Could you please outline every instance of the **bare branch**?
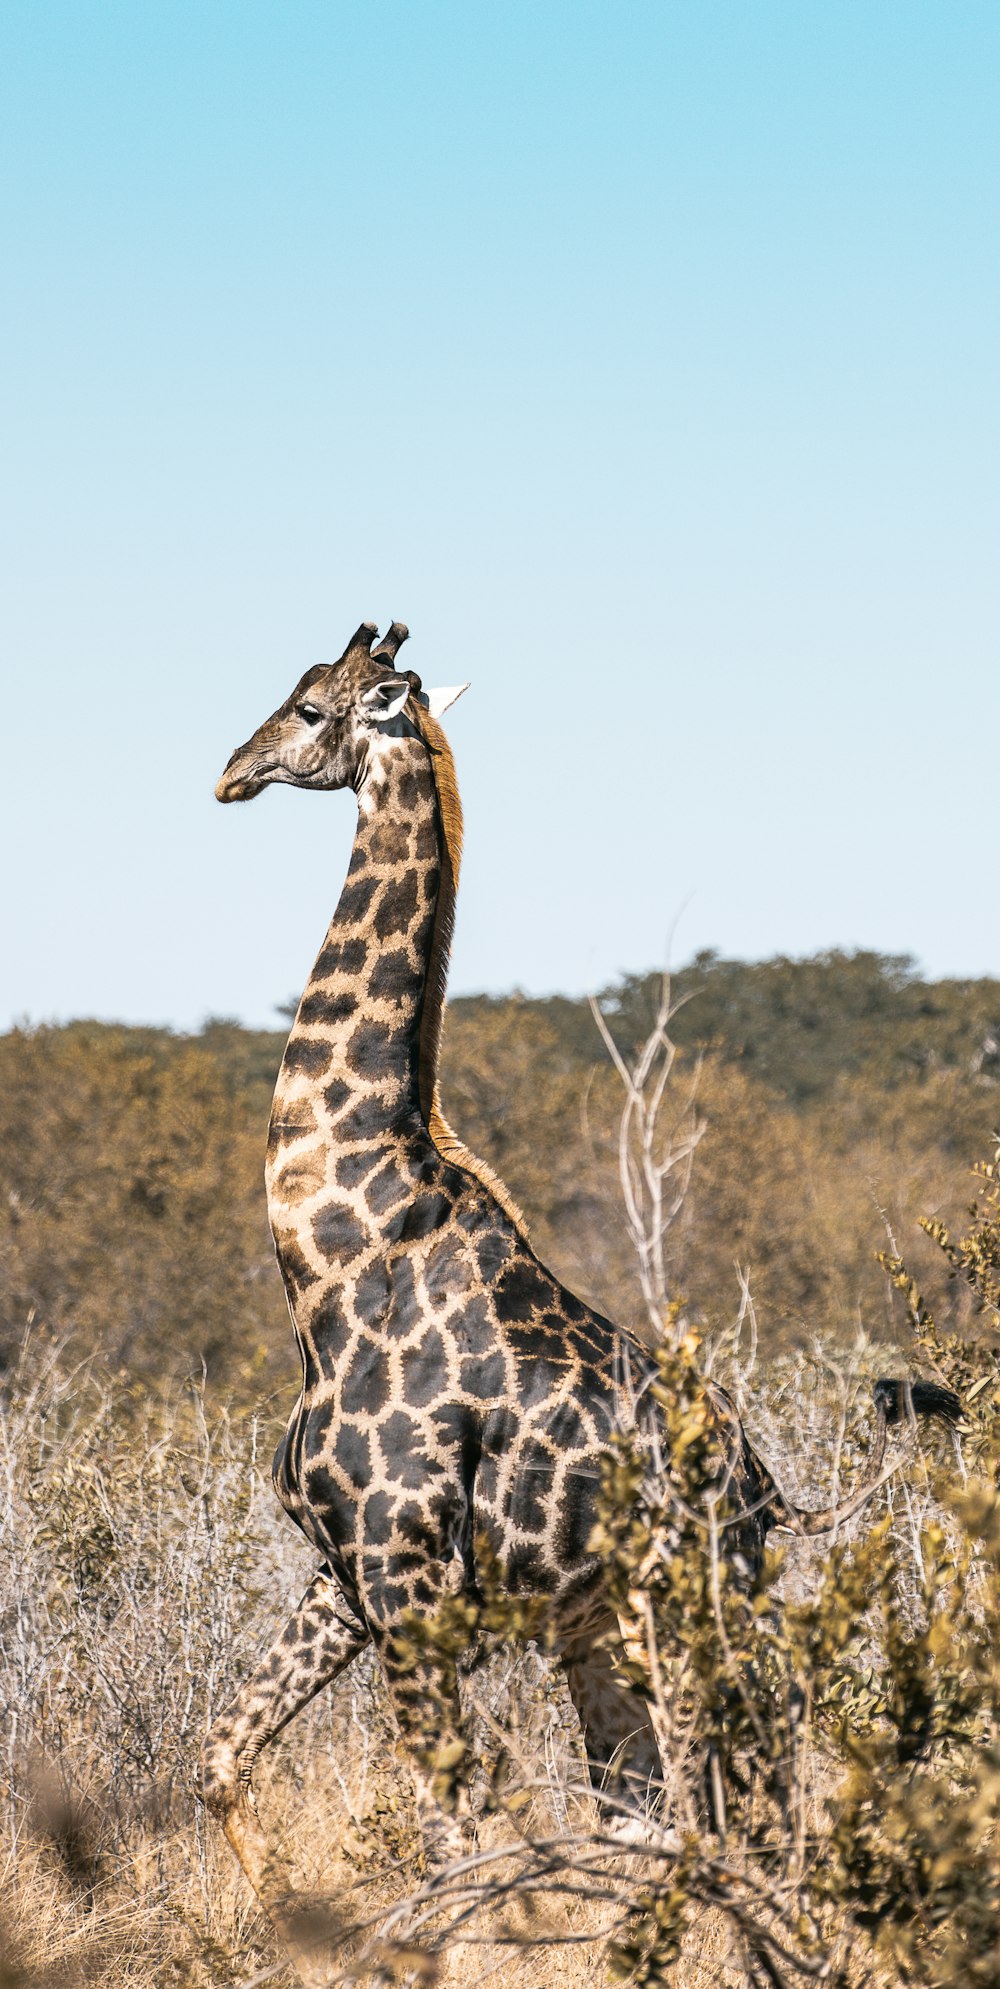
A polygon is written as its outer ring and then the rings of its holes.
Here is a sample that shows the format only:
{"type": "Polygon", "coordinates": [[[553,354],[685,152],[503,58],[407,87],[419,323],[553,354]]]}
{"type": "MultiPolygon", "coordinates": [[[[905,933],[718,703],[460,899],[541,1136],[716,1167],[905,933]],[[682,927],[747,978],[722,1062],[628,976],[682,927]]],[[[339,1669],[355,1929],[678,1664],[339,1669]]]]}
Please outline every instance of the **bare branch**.
{"type": "Polygon", "coordinates": [[[655,1020],[632,1069],[622,1054],[595,998],[589,1000],[595,1023],[625,1090],[618,1137],[618,1168],[628,1231],[636,1252],[641,1289],[654,1334],[663,1337],[670,1304],[666,1244],[669,1233],[679,1216],[690,1185],[694,1156],[707,1125],[696,1113],[695,1099],[702,1061],[699,1055],[686,1094],[668,1126],[664,1124],[665,1106],[671,1096],[679,1050],[670,1035],[671,1022],[686,998],[673,1002],[669,973],[664,972],[655,1020]]]}

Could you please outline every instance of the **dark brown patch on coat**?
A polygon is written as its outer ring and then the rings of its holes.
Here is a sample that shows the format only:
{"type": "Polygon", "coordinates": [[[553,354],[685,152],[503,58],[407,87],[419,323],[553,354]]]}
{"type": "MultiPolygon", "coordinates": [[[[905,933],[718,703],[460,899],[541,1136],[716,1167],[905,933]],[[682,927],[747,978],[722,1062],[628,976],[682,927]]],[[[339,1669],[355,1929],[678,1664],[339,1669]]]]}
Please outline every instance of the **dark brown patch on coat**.
{"type": "Polygon", "coordinates": [[[440,831],[437,822],[428,817],[419,822],[414,838],[413,851],[414,858],[422,862],[436,857],[440,847],[440,831]]]}
{"type": "Polygon", "coordinates": [[[509,1260],[511,1253],[511,1239],[501,1232],[494,1230],[483,1237],[476,1243],[476,1258],[481,1278],[485,1284],[492,1284],[503,1267],[509,1260]]]}
{"type": "Polygon", "coordinates": [[[333,1444],[333,1455],[336,1463],[359,1491],[363,1489],[371,1482],[372,1470],[369,1439],[366,1432],[350,1422],[342,1422],[338,1430],[333,1444]]]}
{"type": "Polygon", "coordinates": [[[286,1047],[283,1063],[284,1071],[300,1071],[310,1079],[320,1077],[326,1069],[330,1059],[331,1049],[330,1044],[292,1035],[286,1047]]]}
{"type": "Polygon", "coordinates": [[[502,1352],[497,1351],[480,1358],[473,1357],[463,1360],[461,1368],[461,1389],[481,1401],[502,1400],[506,1389],[507,1377],[506,1362],[502,1352]]]}
{"type": "Polygon", "coordinates": [[[392,1482],[404,1489],[417,1490],[423,1487],[430,1472],[437,1473],[440,1469],[426,1454],[421,1424],[401,1409],[396,1409],[379,1429],[379,1443],[392,1482]]]}
{"type": "Polygon", "coordinates": [[[394,1161],[389,1161],[369,1182],[365,1192],[366,1204],[374,1216],[383,1216],[412,1194],[412,1182],[397,1166],[394,1161]]]}
{"type": "Polygon", "coordinates": [[[406,934],[413,922],[417,910],[418,874],[415,869],[405,871],[401,877],[388,880],[374,917],[374,929],[379,939],[383,941],[397,934],[406,934]]]}
{"type": "Polygon", "coordinates": [[[347,1207],[335,1203],[315,1214],[312,1227],[317,1248],[332,1263],[348,1265],[360,1255],[369,1241],[367,1229],[347,1207]]]}
{"type": "Polygon", "coordinates": [[[448,1384],[448,1371],[445,1345],[438,1330],[433,1330],[426,1334],[417,1347],[407,1349],[402,1357],[404,1398],[408,1405],[419,1408],[428,1406],[439,1397],[448,1384]]]}
{"type": "Polygon", "coordinates": [[[496,1287],[495,1298],[498,1319],[504,1323],[527,1322],[552,1298],[552,1282],[531,1262],[515,1262],[501,1277],[496,1287]]]}
{"type": "Polygon", "coordinates": [[[335,1172],[337,1183],[348,1190],[353,1189],[366,1177],[378,1160],[378,1152],[367,1148],[358,1152],[349,1152],[343,1155],[337,1163],[335,1172]]]}
{"type": "Polygon", "coordinates": [[[345,923],[360,922],[366,917],[372,903],[377,887],[376,879],[363,877],[353,881],[349,880],[343,890],[338,908],[338,919],[345,923]]]}
{"type": "Polygon", "coordinates": [[[386,816],[377,823],[370,836],[370,847],[373,860],[378,864],[395,865],[405,861],[409,853],[410,830],[408,823],[393,820],[391,816],[386,816]]]}
{"type": "Polygon", "coordinates": [[[342,1383],[341,1401],[344,1414],[364,1412],[376,1415],[383,1409],[389,1397],[390,1383],[388,1355],[386,1349],[366,1334],[362,1334],[352,1355],[349,1370],[342,1383]]]}
{"type": "Polygon", "coordinates": [[[449,1220],[453,1206],[450,1197],[440,1193],[425,1193],[415,1197],[406,1213],[399,1233],[400,1241],[410,1242],[426,1237],[449,1220]]]}
{"type": "Polygon", "coordinates": [[[376,1327],[381,1321],[387,1308],[389,1294],[389,1275],[384,1261],[378,1261],[358,1276],[356,1286],[356,1308],[358,1317],[376,1327]]]}
{"type": "Polygon", "coordinates": [[[367,963],[368,943],[363,937],[329,939],[323,946],[315,964],[314,973],[315,978],[326,978],[338,971],[351,980],[362,974],[367,963]]]}
{"type": "Polygon", "coordinates": [[[395,1030],[387,1023],[366,1019],[357,1026],[347,1045],[345,1054],[348,1065],[360,1077],[370,1080],[384,1080],[393,1076],[398,1079],[407,1073],[411,1056],[409,1038],[404,1032],[395,1030]]]}
{"type": "Polygon", "coordinates": [[[357,996],[347,991],[339,991],[331,994],[320,989],[304,997],[300,1006],[299,1019],[302,1023],[334,1026],[347,1020],[356,1013],[358,1006],[357,996]]]}
{"type": "Polygon", "coordinates": [[[335,1117],[349,1101],[353,1094],[351,1089],[342,1077],[335,1077],[325,1088],[323,1094],[324,1101],[331,1116],[335,1117]]]}
{"type": "Polygon", "coordinates": [[[376,963],[370,978],[368,991],[371,999],[412,1000],[422,979],[422,972],[412,966],[408,950],[401,948],[383,954],[376,963]]]}

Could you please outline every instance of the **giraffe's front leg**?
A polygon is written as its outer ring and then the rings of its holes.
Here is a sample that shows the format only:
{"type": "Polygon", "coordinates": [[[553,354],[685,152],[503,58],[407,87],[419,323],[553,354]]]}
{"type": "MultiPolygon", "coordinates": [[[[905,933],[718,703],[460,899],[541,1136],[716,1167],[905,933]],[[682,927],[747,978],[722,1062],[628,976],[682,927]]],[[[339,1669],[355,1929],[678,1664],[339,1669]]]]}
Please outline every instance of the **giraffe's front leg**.
{"type": "Polygon", "coordinates": [[[455,1565],[427,1561],[405,1584],[393,1579],[391,1563],[372,1580],[370,1561],[363,1603],[413,1778],[418,1823],[428,1872],[441,1869],[474,1849],[475,1837],[468,1791],[461,1707],[454,1654],[447,1634],[439,1635],[438,1607],[447,1594],[455,1590],[455,1565]]]}
{"type": "Polygon", "coordinates": [[[290,1950],[302,1980],[308,1983],[326,1979],[312,1967],[308,1930],[302,1913],[295,1914],[294,1900],[258,1818],[252,1787],[252,1770],[259,1755],[309,1701],[333,1681],[369,1641],[369,1634],[324,1566],[314,1578],[294,1614],[261,1663],[211,1729],[202,1748],[200,1793],[210,1812],[217,1817],[248,1880],[282,1941],[290,1950]]]}

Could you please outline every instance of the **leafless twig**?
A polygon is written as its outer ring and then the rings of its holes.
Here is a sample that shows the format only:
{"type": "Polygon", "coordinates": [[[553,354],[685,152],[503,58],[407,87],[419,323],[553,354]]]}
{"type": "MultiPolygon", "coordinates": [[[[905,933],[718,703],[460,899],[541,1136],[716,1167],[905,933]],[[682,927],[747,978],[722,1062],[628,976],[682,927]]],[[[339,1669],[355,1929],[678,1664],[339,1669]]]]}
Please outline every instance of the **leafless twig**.
{"type": "Polygon", "coordinates": [[[629,1234],[637,1255],[641,1286],[649,1318],[657,1337],[664,1333],[670,1300],[665,1247],[667,1236],[680,1212],[689,1186],[695,1152],[708,1123],[696,1114],[695,1101],[702,1060],[699,1054],[678,1110],[666,1113],[678,1051],[669,1031],[673,1019],[688,996],[673,1002],[670,974],[662,975],[659,1004],[653,1025],[632,1066],[621,1053],[597,1001],[589,998],[594,1019],[626,1093],[619,1129],[618,1166],[629,1234]]]}

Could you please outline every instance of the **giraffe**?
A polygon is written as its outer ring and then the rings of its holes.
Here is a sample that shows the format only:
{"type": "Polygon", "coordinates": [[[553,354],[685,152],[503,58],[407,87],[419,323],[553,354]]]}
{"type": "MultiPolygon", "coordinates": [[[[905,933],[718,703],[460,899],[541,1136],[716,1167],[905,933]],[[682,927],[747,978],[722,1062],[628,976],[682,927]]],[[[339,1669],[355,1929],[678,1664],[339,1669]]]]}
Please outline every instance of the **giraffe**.
{"type": "MultiPolygon", "coordinates": [[[[546,1597],[596,1792],[611,1818],[642,1810],[661,1770],[652,1716],[617,1680],[612,1622],[591,1540],[600,1465],[619,1417],[622,1362],[639,1378],[652,1371],[649,1353],[562,1286],[533,1253],[523,1216],[490,1171],[466,1150],[444,1119],[436,1085],[444,995],[463,829],[452,754],[438,719],[458,692],[424,692],[418,675],[395,667],[407,627],[395,622],[380,642],[375,624],[362,623],[335,665],[313,667],[228,763],[215,791],[222,802],[249,801],[271,782],[322,791],[354,788],[359,819],[346,883],[298,1008],[276,1085],[267,1141],[266,1182],[270,1223],[301,1361],[301,1388],[273,1465],[276,1496],[322,1558],[304,1598],[263,1662],[210,1732],[202,1754],[202,1794],[280,1932],[289,1932],[269,1882],[268,1845],[253,1802],[252,1770],[263,1748],[370,1643],[376,1648],[402,1738],[411,1748],[418,1814],[429,1860],[453,1857],[465,1844],[462,1814],[443,1807],[420,1746],[428,1677],[397,1662],[398,1632],[454,1591],[476,1592],[479,1557],[488,1552],[512,1594],[546,1597]]],[[[877,1440],[859,1490],[838,1512],[805,1515],[785,1504],[721,1388],[709,1389],[728,1452],[727,1473],[745,1511],[746,1558],[759,1556],[769,1525],[786,1523],[817,1531],[864,1502],[881,1468],[887,1422],[898,1419],[899,1400],[882,1383],[877,1440]]]]}

